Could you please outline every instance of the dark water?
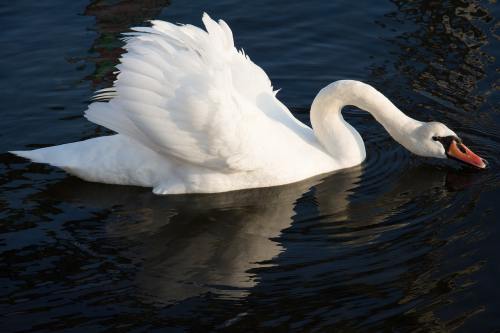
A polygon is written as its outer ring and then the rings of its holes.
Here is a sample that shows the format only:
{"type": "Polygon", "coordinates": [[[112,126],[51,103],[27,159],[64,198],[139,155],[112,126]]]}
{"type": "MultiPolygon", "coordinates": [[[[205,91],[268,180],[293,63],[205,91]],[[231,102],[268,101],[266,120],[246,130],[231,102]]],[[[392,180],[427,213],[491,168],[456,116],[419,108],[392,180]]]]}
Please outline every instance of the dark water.
{"type": "Polygon", "coordinates": [[[213,1],[209,2],[167,1],[23,1],[0,5],[0,97],[0,315],[2,332],[82,331],[274,331],[436,331],[491,332],[500,329],[500,192],[498,59],[499,55],[500,11],[495,1],[334,1],[213,1]],[[279,97],[306,123],[311,101],[319,89],[334,80],[346,78],[363,80],[377,87],[413,118],[442,121],[458,132],[469,146],[490,161],[490,170],[481,173],[451,163],[414,157],[398,146],[368,114],[348,109],[345,116],[364,135],[368,157],[364,165],[326,177],[282,187],[225,194],[158,197],[146,189],[85,183],[51,167],[29,163],[5,151],[60,144],[109,133],[81,117],[93,90],[110,85],[120,48],[119,33],[149,19],[158,18],[199,25],[202,10],[230,23],[239,46],[267,71],[275,87],[282,88],[279,97]]]}

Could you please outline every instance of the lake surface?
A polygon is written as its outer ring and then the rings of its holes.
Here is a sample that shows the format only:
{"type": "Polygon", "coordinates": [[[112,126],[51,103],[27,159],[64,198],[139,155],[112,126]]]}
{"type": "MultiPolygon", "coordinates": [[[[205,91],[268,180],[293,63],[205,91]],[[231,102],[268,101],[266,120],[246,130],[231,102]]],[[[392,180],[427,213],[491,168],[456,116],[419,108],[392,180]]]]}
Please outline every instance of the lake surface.
{"type": "Polygon", "coordinates": [[[500,11],[496,1],[303,1],[131,1],[20,1],[0,6],[0,73],[0,286],[0,326],[3,332],[44,332],[259,331],[288,332],[317,331],[438,331],[491,332],[500,329],[500,158],[499,59],[500,11]],[[49,166],[29,163],[6,152],[53,145],[109,134],[106,130],[86,121],[82,115],[94,90],[110,85],[121,48],[120,33],[155,18],[200,25],[202,11],[229,22],[237,42],[269,75],[275,88],[282,88],[278,96],[301,120],[308,123],[310,102],[322,86],[339,79],[359,79],[374,85],[411,117],[444,122],[461,136],[466,144],[490,162],[490,168],[482,173],[450,162],[414,157],[392,140],[370,115],[352,108],[344,111],[347,120],[357,128],[366,142],[367,160],[361,166],[288,186],[214,195],[154,196],[149,189],[86,183],[49,166]]]}

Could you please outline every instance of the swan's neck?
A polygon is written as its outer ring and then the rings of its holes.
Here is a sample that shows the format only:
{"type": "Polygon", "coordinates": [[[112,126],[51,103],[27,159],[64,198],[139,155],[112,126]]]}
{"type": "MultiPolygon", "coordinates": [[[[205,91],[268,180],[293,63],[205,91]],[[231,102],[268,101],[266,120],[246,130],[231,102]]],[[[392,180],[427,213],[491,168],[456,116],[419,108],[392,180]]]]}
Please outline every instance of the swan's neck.
{"type": "Polygon", "coordinates": [[[407,116],[389,101],[385,96],[369,85],[358,81],[343,80],[334,82],[321,90],[313,102],[311,109],[311,123],[315,134],[318,140],[335,160],[344,166],[350,166],[358,164],[364,160],[365,156],[364,144],[358,132],[343,119],[341,109],[347,105],[353,105],[370,113],[387,131],[394,139],[406,147],[411,144],[412,134],[422,123],[407,116]]]}

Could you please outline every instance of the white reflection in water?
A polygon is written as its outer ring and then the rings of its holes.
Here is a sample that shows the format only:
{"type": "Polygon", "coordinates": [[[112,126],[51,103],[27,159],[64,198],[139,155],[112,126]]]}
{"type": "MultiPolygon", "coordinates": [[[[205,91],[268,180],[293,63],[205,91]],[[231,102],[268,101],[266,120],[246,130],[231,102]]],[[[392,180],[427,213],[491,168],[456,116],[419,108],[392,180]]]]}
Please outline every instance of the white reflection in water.
{"type": "MultiPolygon", "coordinates": [[[[258,278],[251,270],[273,264],[270,261],[284,250],[278,239],[282,231],[292,225],[296,201],[320,180],[316,179],[287,186],[212,195],[190,196],[183,198],[165,198],[161,200],[174,200],[175,209],[164,207],[159,199],[158,204],[142,208],[140,222],[131,227],[127,220],[110,224],[108,231],[111,237],[123,237],[129,240],[137,241],[138,245],[130,250],[130,255],[143,257],[143,267],[137,276],[137,282],[146,297],[155,302],[168,303],[174,301],[178,301],[209,292],[214,292],[226,297],[236,298],[245,297],[250,289],[258,283],[258,278]]],[[[339,188],[338,203],[346,206],[345,188],[339,188]]]]}
{"type": "MultiPolygon", "coordinates": [[[[139,289],[139,296],[146,302],[167,304],[180,301],[210,292],[216,293],[222,297],[243,298],[260,282],[255,269],[273,265],[273,259],[286,249],[279,239],[283,230],[289,228],[296,219],[303,221],[312,218],[312,225],[320,225],[317,231],[325,233],[321,236],[339,241],[345,247],[364,245],[378,240],[383,233],[406,226],[414,217],[402,213],[401,207],[412,203],[417,196],[426,195],[433,189],[432,197],[437,201],[446,194],[446,172],[429,172],[428,168],[407,169],[396,179],[386,183],[383,177],[370,181],[362,182],[363,170],[359,167],[344,172],[305,181],[285,186],[206,195],[155,196],[146,190],[126,187],[89,184],[78,181],[76,185],[59,184],[63,196],[68,200],[67,188],[72,188],[73,200],[84,203],[86,207],[110,208],[115,207],[108,218],[105,237],[112,241],[120,256],[135,263],[139,266],[135,273],[135,283],[139,289]],[[371,196],[356,198],[357,188],[361,186],[360,191],[370,192],[372,186],[378,190],[371,196]],[[306,207],[297,214],[299,199],[306,207]],[[391,217],[392,223],[382,223],[391,217]]],[[[408,214],[418,214],[414,207],[409,207],[408,214]]]]}

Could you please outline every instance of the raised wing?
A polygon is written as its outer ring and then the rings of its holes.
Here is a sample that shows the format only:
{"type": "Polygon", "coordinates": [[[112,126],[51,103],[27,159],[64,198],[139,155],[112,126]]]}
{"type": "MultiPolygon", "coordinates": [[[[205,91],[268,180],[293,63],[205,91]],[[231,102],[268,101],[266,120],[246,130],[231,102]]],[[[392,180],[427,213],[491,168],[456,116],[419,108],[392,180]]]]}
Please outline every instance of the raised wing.
{"type": "Polygon", "coordinates": [[[152,27],[135,28],[132,33],[127,34],[125,47],[126,51],[117,67],[119,72],[112,88],[101,90],[95,97],[97,101],[90,105],[85,115],[89,120],[119,133],[133,138],[158,153],[190,163],[229,172],[256,169],[259,165],[259,147],[255,144],[254,136],[258,135],[255,130],[266,114],[259,107],[259,100],[276,100],[269,79],[263,70],[252,62],[245,54],[234,47],[232,32],[224,21],[215,22],[205,13],[202,19],[208,32],[191,25],[176,25],[162,21],[152,21],[152,27]]]}

